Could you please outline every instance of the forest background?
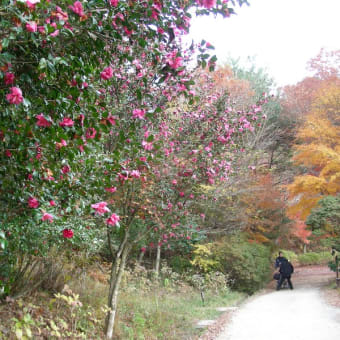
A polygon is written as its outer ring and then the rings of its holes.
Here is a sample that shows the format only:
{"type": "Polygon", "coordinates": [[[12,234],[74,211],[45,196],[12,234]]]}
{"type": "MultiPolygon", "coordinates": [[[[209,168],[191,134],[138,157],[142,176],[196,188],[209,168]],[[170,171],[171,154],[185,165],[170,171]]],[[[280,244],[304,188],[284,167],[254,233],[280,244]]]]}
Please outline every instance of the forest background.
{"type": "Polygon", "coordinates": [[[331,248],[339,250],[340,176],[339,141],[339,69],[340,51],[321,51],[308,65],[315,75],[274,92],[273,81],[265,71],[256,67],[243,68],[234,59],[217,67],[212,45],[205,41],[186,46],[181,38],[189,29],[192,15],[232,15],[236,6],[247,2],[208,1],[61,1],[57,5],[48,1],[8,1],[1,3],[0,86],[1,105],[0,136],[0,292],[2,301],[0,335],[9,338],[115,338],[177,339],[199,334],[192,321],[211,314],[216,306],[235,302],[263,287],[271,277],[273,257],[279,248],[296,264],[329,262],[331,248]]]}

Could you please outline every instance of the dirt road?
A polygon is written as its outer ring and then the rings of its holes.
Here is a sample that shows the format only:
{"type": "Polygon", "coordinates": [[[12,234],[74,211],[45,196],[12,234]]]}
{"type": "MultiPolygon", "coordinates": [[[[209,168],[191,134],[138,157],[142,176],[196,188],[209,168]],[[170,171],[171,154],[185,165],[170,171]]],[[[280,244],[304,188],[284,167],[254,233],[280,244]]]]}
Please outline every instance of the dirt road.
{"type": "Polygon", "coordinates": [[[233,314],[230,321],[216,340],[284,340],[288,339],[293,340],[340,340],[340,307],[332,306],[326,302],[322,288],[330,279],[334,279],[334,273],[330,272],[327,267],[316,266],[297,269],[292,279],[294,286],[294,290],[287,290],[275,291],[273,285],[269,288],[267,293],[253,297],[233,314]]]}

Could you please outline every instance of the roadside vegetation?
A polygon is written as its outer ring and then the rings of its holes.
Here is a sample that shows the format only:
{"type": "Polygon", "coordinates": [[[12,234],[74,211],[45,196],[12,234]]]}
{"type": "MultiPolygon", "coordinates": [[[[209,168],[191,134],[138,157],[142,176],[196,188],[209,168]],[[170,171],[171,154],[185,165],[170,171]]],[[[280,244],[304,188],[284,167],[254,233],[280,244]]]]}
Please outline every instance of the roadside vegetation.
{"type": "Polygon", "coordinates": [[[264,287],[272,277],[273,261],[279,249],[296,265],[327,264],[340,252],[339,72],[339,51],[322,51],[308,64],[314,74],[297,84],[277,90],[269,74],[255,66],[243,67],[235,59],[219,66],[211,43],[204,41],[186,46],[181,38],[190,29],[190,18],[194,15],[218,15],[227,18],[248,1],[196,0],[174,1],[144,0],[136,1],[100,0],[51,2],[46,0],[4,0],[0,5],[0,233],[0,338],[11,339],[105,339],[184,339],[197,336],[203,331],[195,327],[197,320],[217,317],[216,308],[233,305],[264,287]]]}

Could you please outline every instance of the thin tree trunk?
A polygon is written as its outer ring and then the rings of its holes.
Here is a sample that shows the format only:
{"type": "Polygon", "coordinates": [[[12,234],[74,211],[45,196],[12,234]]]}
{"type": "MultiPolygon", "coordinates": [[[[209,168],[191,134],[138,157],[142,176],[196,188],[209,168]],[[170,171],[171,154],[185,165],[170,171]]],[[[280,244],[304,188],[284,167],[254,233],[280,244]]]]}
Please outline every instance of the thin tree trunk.
{"type": "Polygon", "coordinates": [[[155,272],[158,277],[159,274],[160,263],[161,255],[161,247],[159,243],[158,242],[157,248],[156,261],[155,268],[155,272]]]}
{"type": "Polygon", "coordinates": [[[138,259],[138,264],[141,265],[145,252],[143,251],[141,251],[138,259]]]}
{"type": "Polygon", "coordinates": [[[113,332],[116,312],[117,309],[118,295],[120,285],[122,276],[125,268],[126,262],[127,257],[130,250],[130,245],[126,243],[123,247],[121,255],[121,259],[117,257],[112,267],[111,277],[110,284],[110,291],[108,305],[109,309],[107,317],[106,335],[106,339],[112,339],[113,332]]]}

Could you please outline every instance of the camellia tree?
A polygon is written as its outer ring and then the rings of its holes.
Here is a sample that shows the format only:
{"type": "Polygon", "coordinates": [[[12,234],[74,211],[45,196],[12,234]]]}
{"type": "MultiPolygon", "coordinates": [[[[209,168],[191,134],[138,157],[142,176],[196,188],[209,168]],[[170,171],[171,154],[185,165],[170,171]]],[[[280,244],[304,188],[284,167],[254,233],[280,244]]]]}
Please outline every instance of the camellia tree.
{"type": "MultiPolygon", "coordinates": [[[[131,246],[129,239],[140,227],[151,233],[153,224],[164,223],[156,205],[162,206],[160,202],[140,204],[137,199],[148,196],[152,189],[152,199],[170,190],[171,201],[184,197],[174,182],[161,189],[160,172],[168,156],[164,149],[168,142],[170,147],[177,148],[176,141],[168,140],[164,118],[170,113],[165,110],[167,102],[181,95],[194,99],[194,95],[190,91],[191,80],[186,67],[193,50],[183,50],[178,37],[189,30],[192,7],[200,15],[212,13],[227,16],[234,11],[227,1],[215,0],[180,1],[118,1],[61,1],[56,4],[47,0],[8,1],[1,2],[0,11],[2,16],[0,36],[1,118],[0,123],[1,237],[1,288],[4,294],[11,294],[11,284],[16,277],[13,273],[18,255],[27,254],[31,256],[47,254],[51,246],[64,246],[68,241],[85,245],[105,231],[114,257],[110,283],[109,308],[106,331],[107,339],[112,337],[120,278],[131,246]],[[87,229],[89,221],[93,227],[87,229]]],[[[234,127],[230,125],[224,130],[213,130],[209,138],[197,131],[195,145],[201,144],[207,155],[214,147],[212,138],[230,139],[230,132],[234,127]]],[[[216,169],[224,160],[208,156],[207,161],[197,163],[200,170],[210,181],[214,180],[216,169]]],[[[200,65],[213,67],[216,59],[207,53],[207,43],[199,46],[198,61],[200,65]]],[[[183,179],[197,180],[192,176],[184,175],[183,158],[178,156],[175,165],[183,168],[183,179]]],[[[235,125],[240,129],[246,128],[247,118],[243,117],[235,125]]],[[[200,119],[189,114],[186,121],[200,123],[200,119]]],[[[206,132],[212,127],[213,119],[206,122],[206,132]]],[[[198,148],[189,150],[194,154],[198,148]]]]}

